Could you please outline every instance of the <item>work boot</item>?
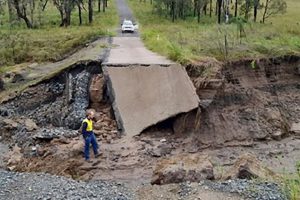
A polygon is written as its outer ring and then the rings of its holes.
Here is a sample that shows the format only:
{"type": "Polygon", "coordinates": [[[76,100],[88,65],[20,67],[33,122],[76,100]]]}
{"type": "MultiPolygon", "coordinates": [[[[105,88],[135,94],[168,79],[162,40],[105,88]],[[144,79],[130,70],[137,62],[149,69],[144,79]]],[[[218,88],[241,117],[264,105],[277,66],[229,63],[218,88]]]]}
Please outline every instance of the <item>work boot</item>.
{"type": "Polygon", "coordinates": [[[91,163],[94,162],[89,159],[85,161],[88,163],[91,163]]]}

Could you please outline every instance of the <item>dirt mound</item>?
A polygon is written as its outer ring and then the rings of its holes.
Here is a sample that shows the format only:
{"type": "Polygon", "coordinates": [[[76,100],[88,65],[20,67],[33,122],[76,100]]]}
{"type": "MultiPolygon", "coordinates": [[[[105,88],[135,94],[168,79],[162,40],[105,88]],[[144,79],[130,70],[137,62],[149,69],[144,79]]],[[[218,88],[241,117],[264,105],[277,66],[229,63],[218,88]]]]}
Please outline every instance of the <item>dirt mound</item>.
{"type": "Polygon", "coordinates": [[[202,180],[208,179],[213,180],[214,178],[214,171],[213,166],[207,155],[198,155],[194,154],[192,155],[186,154],[182,154],[171,157],[167,159],[163,159],[158,162],[156,167],[153,173],[153,177],[151,183],[154,184],[162,184],[177,183],[189,181],[194,182],[198,182],[202,180]]]}
{"type": "Polygon", "coordinates": [[[187,116],[189,122],[201,124],[199,130],[194,131],[199,144],[216,146],[246,144],[250,144],[255,140],[260,140],[281,139],[285,137],[289,134],[291,125],[300,120],[299,109],[300,111],[300,90],[298,68],[300,61],[300,57],[285,57],[275,59],[255,61],[246,61],[228,64],[215,73],[210,79],[201,79],[201,75],[193,78],[201,103],[201,116],[196,118],[197,112],[192,116],[187,116]]]}

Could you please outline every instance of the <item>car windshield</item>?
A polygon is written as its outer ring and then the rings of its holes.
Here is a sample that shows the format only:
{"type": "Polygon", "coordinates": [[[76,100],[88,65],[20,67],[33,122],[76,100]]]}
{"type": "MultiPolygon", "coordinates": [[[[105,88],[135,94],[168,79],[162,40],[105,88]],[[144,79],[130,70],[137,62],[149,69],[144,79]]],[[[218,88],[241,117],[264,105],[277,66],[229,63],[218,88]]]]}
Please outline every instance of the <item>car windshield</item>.
{"type": "Polygon", "coordinates": [[[128,21],[124,21],[124,23],[122,24],[127,25],[132,25],[132,22],[128,21]]]}

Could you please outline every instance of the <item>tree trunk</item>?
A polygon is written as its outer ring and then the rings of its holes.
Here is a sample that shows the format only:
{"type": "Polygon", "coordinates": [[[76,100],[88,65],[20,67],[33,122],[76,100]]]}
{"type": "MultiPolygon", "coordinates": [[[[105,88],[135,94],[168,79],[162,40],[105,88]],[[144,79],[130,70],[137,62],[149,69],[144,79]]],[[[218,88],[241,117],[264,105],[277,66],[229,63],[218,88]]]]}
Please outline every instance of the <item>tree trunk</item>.
{"type": "Polygon", "coordinates": [[[210,0],[210,10],[209,8],[210,12],[210,17],[212,17],[212,0],[210,0]]]}
{"type": "Polygon", "coordinates": [[[34,16],[35,4],[35,0],[31,0],[30,3],[30,13],[31,23],[34,24],[34,16]]]}
{"type": "Polygon", "coordinates": [[[265,22],[266,14],[267,13],[269,0],[266,0],[265,8],[263,16],[263,18],[262,22],[264,23],[265,22]]]}
{"type": "Polygon", "coordinates": [[[88,0],[88,15],[89,23],[92,23],[93,21],[93,4],[92,0],[88,0]]]}
{"type": "Polygon", "coordinates": [[[222,0],[217,0],[218,4],[218,22],[220,25],[221,21],[221,14],[222,4],[222,0]]]}
{"type": "Polygon", "coordinates": [[[103,4],[103,12],[105,12],[106,6],[105,0],[102,0],[103,4]]]}
{"type": "Polygon", "coordinates": [[[98,0],[98,12],[101,12],[101,0],[98,0]]]}
{"type": "Polygon", "coordinates": [[[172,20],[173,23],[175,20],[175,3],[176,2],[172,1],[171,6],[172,20]]]}
{"type": "Polygon", "coordinates": [[[46,0],[45,4],[42,6],[42,11],[44,11],[47,5],[48,1],[49,0],[46,0]]]}
{"type": "Polygon", "coordinates": [[[13,0],[14,6],[17,12],[18,17],[19,17],[25,21],[27,28],[31,28],[29,29],[33,28],[33,26],[29,19],[28,18],[26,14],[26,7],[22,6],[22,11],[19,4],[19,1],[18,0],[14,0],[14,2],[13,0]]]}
{"type": "Polygon", "coordinates": [[[256,22],[257,18],[257,12],[259,4],[259,0],[254,0],[254,22],[256,22]]]}
{"type": "Polygon", "coordinates": [[[195,18],[196,14],[197,6],[198,2],[197,4],[198,1],[194,0],[194,4],[193,15],[195,18]]]}
{"type": "Polygon", "coordinates": [[[238,4],[238,0],[235,0],[235,12],[234,16],[237,17],[238,4]]]}
{"type": "Polygon", "coordinates": [[[198,5],[197,14],[197,20],[199,24],[200,22],[201,10],[200,5],[198,5]]]}
{"type": "Polygon", "coordinates": [[[71,8],[67,8],[66,15],[66,22],[65,26],[70,26],[71,24],[71,8]]]}
{"type": "Polygon", "coordinates": [[[60,27],[64,26],[65,24],[64,15],[62,10],[59,10],[60,15],[61,19],[61,22],[60,27]]]}
{"type": "Polygon", "coordinates": [[[207,4],[205,4],[203,8],[204,14],[206,17],[207,13],[207,4]]]}
{"type": "Polygon", "coordinates": [[[81,7],[80,3],[77,3],[78,8],[79,20],[79,25],[82,25],[82,16],[81,7]]]}

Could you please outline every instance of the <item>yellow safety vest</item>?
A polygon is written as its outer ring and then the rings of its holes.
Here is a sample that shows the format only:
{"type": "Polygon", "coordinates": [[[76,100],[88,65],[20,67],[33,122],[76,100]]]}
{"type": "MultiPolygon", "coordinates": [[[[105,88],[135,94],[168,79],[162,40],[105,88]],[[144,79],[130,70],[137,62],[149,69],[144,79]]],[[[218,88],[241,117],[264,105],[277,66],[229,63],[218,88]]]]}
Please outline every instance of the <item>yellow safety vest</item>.
{"type": "Polygon", "coordinates": [[[86,121],[87,125],[86,131],[92,131],[93,129],[93,121],[86,118],[87,119],[84,119],[82,123],[85,123],[86,121]]]}

